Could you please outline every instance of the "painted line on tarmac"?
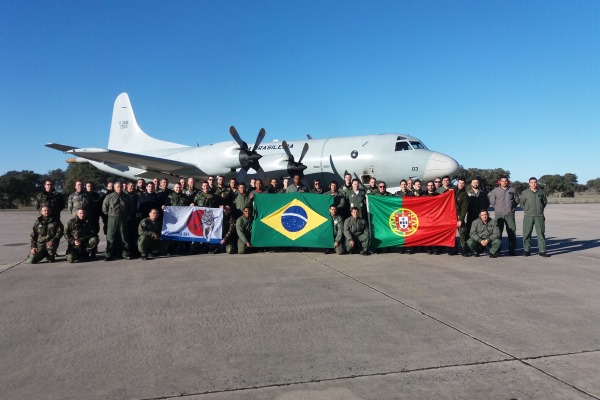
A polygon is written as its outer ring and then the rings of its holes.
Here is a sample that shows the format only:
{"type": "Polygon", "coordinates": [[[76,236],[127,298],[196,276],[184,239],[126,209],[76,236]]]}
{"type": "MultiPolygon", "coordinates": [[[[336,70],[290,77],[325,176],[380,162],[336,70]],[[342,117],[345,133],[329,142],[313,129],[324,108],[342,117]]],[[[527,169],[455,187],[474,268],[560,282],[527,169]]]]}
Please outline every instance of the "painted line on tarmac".
{"type": "MultiPolygon", "coordinates": [[[[532,358],[528,357],[521,358],[511,354],[504,350],[466,332],[425,312],[398,299],[364,282],[359,279],[345,273],[313,257],[307,253],[300,253],[308,258],[330,269],[339,273],[372,290],[377,292],[390,299],[406,307],[456,331],[497,351],[502,353],[510,357],[514,360],[518,361],[574,389],[595,399],[600,400],[600,398],[567,382],[562,379],[547,372],[525,361],[532,358]]],[[[550,356],[540,356],[543,357],[551,357],[550,356]]]]}

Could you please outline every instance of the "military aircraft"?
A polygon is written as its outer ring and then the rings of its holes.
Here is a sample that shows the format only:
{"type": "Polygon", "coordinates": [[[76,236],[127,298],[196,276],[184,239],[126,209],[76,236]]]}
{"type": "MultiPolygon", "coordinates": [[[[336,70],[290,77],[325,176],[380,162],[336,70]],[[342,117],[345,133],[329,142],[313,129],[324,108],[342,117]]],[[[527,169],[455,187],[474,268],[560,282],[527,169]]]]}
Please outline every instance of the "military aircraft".
{"type": "Polygon", "coordinates": [[[452,157],[430,150],[417,138],[402,134],[385,134],[317,139],[308,138],[308,142],[298,141],[263,143],[265,130],[261,129],[252,147],[243,141],[234,127],[230,127],[230,134],[234,140],[193,147],[156,139],[143,132],[137,122],[127,93],[121,93],[115,101],[110,133],[107,148],[81,148],[49,142],[46,146],[74,156],[67,162],[89,162],[102,171],[132,179],[172,178],[181,177],[193,177],[198,180],[204,180],[208,176],[223,175],[227,177],[236,177],[239,182],[251,177],[278,178],[298,174],[309,179],[319,179],[326,184],[335,179],[341,184],[344,173],[348,172],[363,183],[368,183],[371,177],[386,181],[393,187],[399,180],[408,178],[428,180],[441,176],[454,174],[460,166],[452,157]]]}

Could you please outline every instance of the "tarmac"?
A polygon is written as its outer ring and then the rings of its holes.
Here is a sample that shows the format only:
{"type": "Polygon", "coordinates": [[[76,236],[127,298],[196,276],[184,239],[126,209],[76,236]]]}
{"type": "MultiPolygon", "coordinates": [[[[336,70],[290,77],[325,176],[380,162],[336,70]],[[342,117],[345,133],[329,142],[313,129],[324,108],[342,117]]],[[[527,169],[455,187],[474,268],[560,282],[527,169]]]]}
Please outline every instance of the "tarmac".
{"type": "MultiPolygon", "coordinates": [[[[350,399],[600,399],[600,204],[549,205],[546,217],[549,258],[538,257],[534,248],[532,257],[466,258],[460,256],[386,253],[368,257],[328,255],[316,251],[265,253],[245,255],[200,255],[112,262],[96,261],[74,264],[64,261],[31,265],[24,262],[29,246],[29,235],[36,213],[29,211],[0,211],[0,399],[350,399]]],[[[523,212],[517,212],[517,229],[521,232],[523,212]]],[[[63,242],[58,251],[63,254],[67,246],[63,242]]]]}

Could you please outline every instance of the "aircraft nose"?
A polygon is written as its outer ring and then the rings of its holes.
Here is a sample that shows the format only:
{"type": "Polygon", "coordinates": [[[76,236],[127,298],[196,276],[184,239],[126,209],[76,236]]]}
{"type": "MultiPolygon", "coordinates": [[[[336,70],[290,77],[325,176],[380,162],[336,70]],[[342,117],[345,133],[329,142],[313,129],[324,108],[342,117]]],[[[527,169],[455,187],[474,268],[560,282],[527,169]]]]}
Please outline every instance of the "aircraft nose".
{"type": "Polygon", "coordinates": [[[441,177],[447,175],[451,176],[458,171],[459,165],[456,160],[450,157],[437,152],[432,154],[426,165],[424,176],[424,180],[431,180],[437,177],[441,177]]]}

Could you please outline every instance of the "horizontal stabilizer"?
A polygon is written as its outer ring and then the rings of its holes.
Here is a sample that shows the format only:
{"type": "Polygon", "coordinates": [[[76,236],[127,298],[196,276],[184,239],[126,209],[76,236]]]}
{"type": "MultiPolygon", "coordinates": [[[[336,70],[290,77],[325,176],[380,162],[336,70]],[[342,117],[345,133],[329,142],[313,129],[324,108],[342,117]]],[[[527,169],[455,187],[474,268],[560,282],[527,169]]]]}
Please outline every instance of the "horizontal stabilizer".
{"type": "Polygon", "coordinates": [[[76,147],[59,144],[53,143],[47,143],[45,146],[50,148],[58,150],[64,152],[66,152],[70,150],[76,149],[76,147]]]}

